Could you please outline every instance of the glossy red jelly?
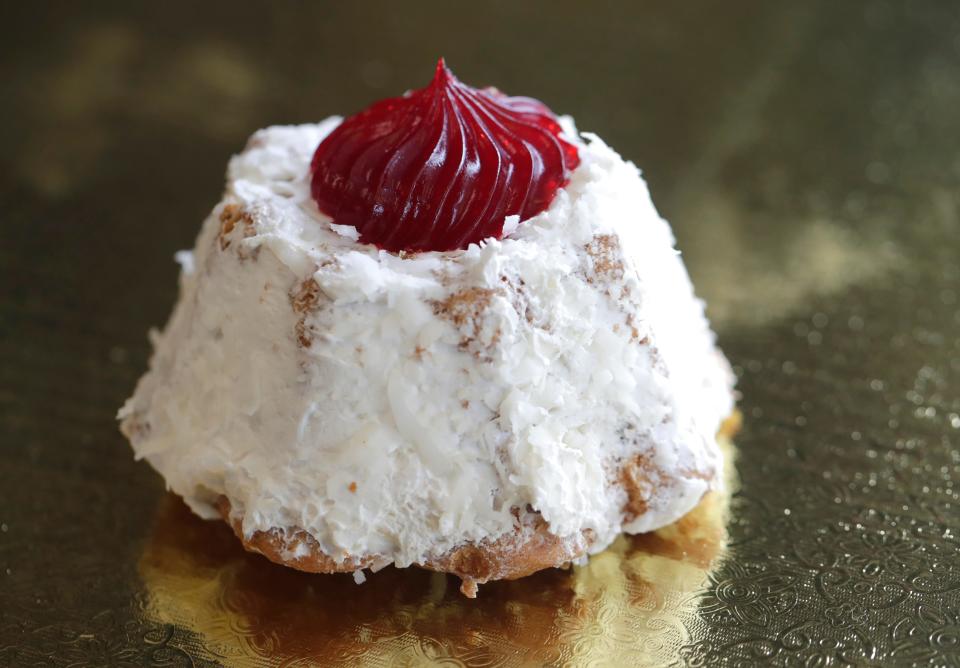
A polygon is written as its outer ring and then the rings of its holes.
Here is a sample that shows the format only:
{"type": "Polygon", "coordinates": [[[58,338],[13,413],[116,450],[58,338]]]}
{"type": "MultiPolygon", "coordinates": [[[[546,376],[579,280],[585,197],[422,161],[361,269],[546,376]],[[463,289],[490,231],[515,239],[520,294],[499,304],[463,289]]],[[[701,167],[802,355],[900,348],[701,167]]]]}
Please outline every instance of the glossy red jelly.
{"type": "Polygon", "coordinates": [[[400,97],[383,100],[344,121],[319,144],[311,164],[311,193],[321,211],[332,217],[335,223],[357,227],[361,241],[389,251],[442,251],[460,249],[490,237],[501,238],[506,216],[518,215],[523,221],[546,209],[579,162],[577,147],[563,139],[557,119],[543,103],[530,98],[507,96],[494,89],[477,90],[460,82],[440,59],[431,85],[400,97]]]}

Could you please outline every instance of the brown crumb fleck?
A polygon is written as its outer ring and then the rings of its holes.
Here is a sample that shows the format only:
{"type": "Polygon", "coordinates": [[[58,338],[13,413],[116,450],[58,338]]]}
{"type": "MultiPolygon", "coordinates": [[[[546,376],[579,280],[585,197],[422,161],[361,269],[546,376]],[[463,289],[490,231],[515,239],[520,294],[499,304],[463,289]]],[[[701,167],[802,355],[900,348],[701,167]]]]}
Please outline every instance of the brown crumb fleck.
{"type": "Polygon", "coordinates": [[[626,521],[630,521],[644,514],[648,509],[648,501],[655,487],[655,483],[660,478],[659,473],[648,456],[642,454],[636,456],[621,468],[619,478],[628,498],[623,510],[626,521]]]}
{"type": "Polygon", "coordinates": [[[610,234],[596,235],[584,248],[592,261],[592,276],[588,276],[588,281],[592,283],[595,276],[604,281],[621,280],[624,276],[624,266],[619,242],[615,235],[610,234]]]}
{"type": "Polygon", "coordinates": [[[635,321],[635,317],[633,313],[628,313],[626,316],[626,323],[631,332],[631,339],[643,345],[649,342],[646,336],[641,341],[638,330],[634,323],[635,321]]]}
{"type": "Polygon", "coordinates": [[[320,291],[320,286],[312,277],[302,283],[297,291],[291,295],[291,300],[294,310],[299,313],[305,313],[313,309],[316,305],[319,299],[320,291]]]}
{"type": "Polygon", "coordinates": [[[424,352],[426,352],[426,349],[419,345],[416,345],[414,352],[414,356],[417,360],[421,360],[424,352]]]}
{"type": "Polygon", "coordinates": [[[528,324],[546,331],[550,330],[548,314],[537,308],[526,290],[526,283],[522,277],[518,277],[512,283],[507,276],[503,275],[500,280],[508,285],[507,294],[516,313],[525,319],[528,324]]]}
{"type": "Polygon", "coordinates": [[[475,322],[489,305],[497,291],[486,288],[471,287],[452,294],[445,300],[432,302],[434,314],[449,319],[458,327],[462,327],[471,321],[475,322]]]}
{"type": "Polygon", "coordinates": [[[300,318],[295,325],[295,331],[298,341],[302,347],[309,348],[312,344],[312,337],[307,330],[309,330],[303,318],[300,318]]]}
{"type": "Polygon", "coordinates": [[[229,247],[231,242],[229,236],[238,223],[242,223],[244,237],[249,237],[254,235],[254,224],[251,216],[240,204],[226,204],[219,214],[219,218],[221,225],[218,237],[221,250],[225,250],[229,247]]]}
{"type": "Polygon", "coordinates": [[[349,484],[348,488],[351,493],[356,493],[357,489],[357,483],[354,481],[349,484]]]}
{"type": "Polygon", "coordinates": [[[465,400],[461,400],[460,404],[463,409],[468,409],[470,405],[470,401],[463,399],[465,400]]]}
{"type": "Polygon", "coordinates": [[[298,341],[302,347],[307,348],[312,345],[312,335],[311,328],[306,324],[306,319],[310,312],[315,310],[321,298],[322,293],[319,284],[311,277],[303,282],[296,291],[291,293],[290,297],[293,310],[300,315],[295,325],[295,333],[298,341]]]}
{"type": "MultiPolygon", "coordinates": [[[[471,348],[471,344],[481,337],[482,329],[482,317],[496,295],[503,292],[498,289],[494,289],[475,287],[469,287],[454,293],[445,299],[432,302],[434,314],[450,321],[460,330],[463,335],[459,345],[460,349],[465,351],[471,348]]],[[[490,345],[496,344],[500,336],[500,330],[493,333],[490,345]]],[[[475,355],[479,355],[478,351],[474,350],[475,355]]]]}

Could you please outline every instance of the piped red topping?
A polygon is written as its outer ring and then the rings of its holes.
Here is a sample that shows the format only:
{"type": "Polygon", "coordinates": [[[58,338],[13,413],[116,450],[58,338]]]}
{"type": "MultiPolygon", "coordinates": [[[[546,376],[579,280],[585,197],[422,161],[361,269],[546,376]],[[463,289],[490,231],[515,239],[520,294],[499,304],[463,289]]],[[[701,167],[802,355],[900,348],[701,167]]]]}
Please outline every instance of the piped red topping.
{"type": "Polygon", "coordinates": [[[553,113],[542,103],[531,98],[507,96],[494,89],[477,90],[460,82],[440,59],[431,85],[400,97],[383,100],[346,119],[319,144],[311,165],[311,193],[321,211],[332,217],[335,224],[356,226],[362,241],[392,252],[457,250],[490,237],[501,238],[506,216],[519,215],[521,222],[545,210],[580,162],[577,147],[561,138],[562,130],[553,113]]]}

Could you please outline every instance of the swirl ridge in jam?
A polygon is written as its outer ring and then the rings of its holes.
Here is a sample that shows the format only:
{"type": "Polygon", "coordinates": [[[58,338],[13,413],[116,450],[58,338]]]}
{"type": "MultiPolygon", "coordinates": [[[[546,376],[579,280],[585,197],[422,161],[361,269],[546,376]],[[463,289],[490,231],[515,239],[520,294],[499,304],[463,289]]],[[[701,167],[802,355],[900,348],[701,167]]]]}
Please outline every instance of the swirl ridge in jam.
{"type": "Polygon", "coordinates": [[[320,210],[333,218],[335,224],[355,226],[362,241],[392,252],[445,251],[459,249],[488,238],[502,238],[505,219],[515,214],[523,221],[545,210],[580,162],[576,146],[562,138],[562,130],[554,114],[542,103],[531,98],[507,96],[492,88],[476,90],[460,82],[440,59],[431,84],[400,97],[382,100],[344,121],[319,144],[311,163],[311,193],[320,210]]]}

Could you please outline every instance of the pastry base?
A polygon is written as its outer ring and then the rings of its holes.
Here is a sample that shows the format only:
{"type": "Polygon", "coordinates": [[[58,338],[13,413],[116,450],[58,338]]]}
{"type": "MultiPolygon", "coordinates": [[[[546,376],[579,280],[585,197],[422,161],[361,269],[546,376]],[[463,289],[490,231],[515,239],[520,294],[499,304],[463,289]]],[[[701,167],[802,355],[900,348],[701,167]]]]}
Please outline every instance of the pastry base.
{"type": "MultiPolygon", "coordinates": [[[[493,580],[514,580],[549,567],[566,567],[572,561],[584,555],[594,539],[588,530],[578,538],[561,539],[550,532],[547,523],[535,512],[517,518],[515,530],[496,539],[464,544],[416,565],[426,569],[455,575],[462,579],[461,593],[475,599],[479,585],[493,580]]],[[[248,551],[261,554],[273,562],[306,572],[319,573],[346,573],[368,568],[375,571],[389,564],[391,560],[380,555],[343,555],[339,561],[324,552],[314,538],[301,529],[272,529],[268,531],[256,531],[247,538],[242,529],[242,517],[232,515],[232,508],[228,498],[221,496],[217,505],[220,513],[248,551]]],[[[730,438],[741,428],[741,414],[737,410],[720,425],[719,437],[730,438]]]]}

